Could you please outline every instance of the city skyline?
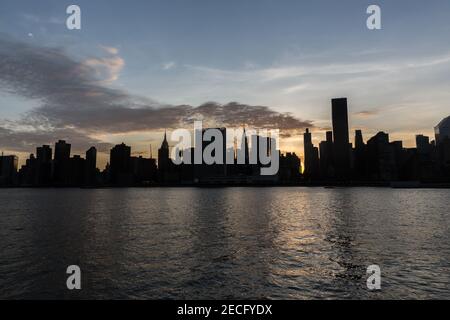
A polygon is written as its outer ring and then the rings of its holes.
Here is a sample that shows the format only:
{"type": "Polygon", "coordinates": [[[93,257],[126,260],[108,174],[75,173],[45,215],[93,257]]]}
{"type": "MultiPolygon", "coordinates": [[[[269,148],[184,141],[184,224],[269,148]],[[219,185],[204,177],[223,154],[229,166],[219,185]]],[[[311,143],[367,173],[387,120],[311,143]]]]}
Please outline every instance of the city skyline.
{"type": "Polygon", "coordinates": [[[99,167],[106,165],[109,148],[123,141],[131,145],[136,155],[149,153],[148,144],[155,150],[165,128],[176,129],[185,120],[197,115],[229,125],[256,124],[261,126],[276,125],[285,133],[281,150],[303,155],[301,134],[307,126],[313,134],[313,143],[317,145],[330,128],[328,100],[337,96],[347,96],[351,102],[350,131],[361,129],[365,140],[382,130],[389,132],[393,140],[403,140],[405,146],[414,147],[416,133],[432,136],[434,127],[446,115],[450,98],[447,88],[450,63],[450,49],[440,34],[448,34],[448,2],[437,1],[424,6],[418,1],[398,2],[379,1],[383,18],[383,30],[371,31],[365,27],[367,1],[300,3],[287,0],[282,7],[269,1],[254,3],[228,2],[226,6],[220,3],[167,1],[137,1],[131,6],[116,1],[99,2],[78,1],[83,13],[82,30],[68,31],[65,25],[67,3],[47,1],[32,4],[3,1],[4,9],[0,14],[0,146],[5,153],[19,154],[21,165],[34,146],[63,139],[70,140],[77,153],[92,145],[97,146],[99,167]]]}
{"type": "Polygon", "coordinates": [[[97,149],[92,146],[86,152],[85,158],[75,154],[71,157],[71,144],[59,139],[54,145],[54,154],[51,145],[37,146],[35,155],[31,154],[24,165],[19,168],[17,156],[2,154],[0,158],[0,186],[56,186],[144,186],[167,185],[277,185],[321,184],[368,185],[380,183],[412,182],[417,183],[448,183],[450,176],[450,116],[443,119],[434,129],[435,140],[420,133],[415,136],[416,144],[415,148],[406,148],[401,140],[391,140],[389,134],[381,131],[365,141],[361,129],[354,130],[354,145],[350,142],[349,115],[347,98],[333,98],[331,102],[332,124],[333,129],[326,132],[326,139],[315,146],[308,127],[303,134],[304,161],[294,152],[283,153],[277,146],[279,142],[278,135],[260,136],[257,132],[244,129],[239,131],[232,130],[228,135],[228,128],[206,128],[198,127],[195,131],[195,143],[174,149],[176,156],[171,152],[166,131],[157,153],[157,158],[153,158],[152,149],[150,145],[150,158],[133,156],[131,147],[122,142],[110,149],[109,160],[104,170],[99,170],[97,164],[97,149]],[[269,162],[259,157],[264,154],[269,162]],[[267,169],[271,169],[269,173],[261,173],[267,169]]]}
{"type": "MultiPolygon", "coordinates": [[[[348,141],[351,147],[356,147],[358,143],[358,139],[354,136],[359,134],[361,141],[370,139],[378,133],[386,131],[381,129],[377,131],[375,135],[370,136],[361,129],[350,129],[348,123],[352,120],[347,118],[348,111],[347,106],[347,98],[332,98],[332,107],[336,102],[344,100],[345,110],[343,116],[346,122],[341,129],[346,136],[343,141],[348,141]],[[352,131],[355,135],[351,135],[352,131]]],[[[322,131],[314,131],[314,127],[305,127],[306,133],[310,135],[308,144],[319,145],[323,142],[323,137],[326,140],[333,139],[334,135],[329,136],[333,130],[333,121],[331,121],[330,129],[323,133],[322,131]],[[312,134],[319,132],[321,135],[312,134]]],[[[404,148],[417,148],[417,136],[424,136],[432,139],[428,142],[435,142],[437,138],[436,128],[449,118],[450,116],[443,116],[440,120],[431,130],[434,134],[428,135],[419,132],[413,135],[414,145],[406,144],[401,140],[404,148]]],[[[294,151],[285,150],[278,148],[281,153],[296,153],[304,164],[306,160],[305,153],[305,133],[298,134],[303,137],[300,144],[294,151]],[[299,153],[298,149],[303,149],[299,153]]],[[[158,141],[154,144],[148,144],[148,151],[143,152],[130,150],[130,156],[139,157],[144,157],[148,155],[150,159],[153,159],[153,150],[158,150],[159,146],[158,141]]],[[[31,146],[30,152],[18,153],[24,155],[24,158],[18,157],[18,168],[25,164],[30,155],[36,155],[35,149],[40,146],[31,146]]],[[[171,130],[163,129],[164,138],[160,141],[166,141],[170,150],[177,142],[170,140],[170,136],[171,130]],[[167,132],[169,132],[169,138],[167,138],[167,132]]],[[[47,146],[55,148],[55,158],[58,147],[58,142],[67,142],[58,138],[56,142],[43,143],[42,146],[47,146]]],[[[97,162],[96,169],[104,170],[110,161],[104,158],[102,162],[97,162]]],[[[78,148],[75,152],[70,152],[71,148],[69,146],[69,153],[67,157],[72,155],[77,156],[82,153],[78,148]]],[[[12,152],[8,153],[0,149],[1,155],[12,155],[17,156],[17,153],[12,152]]],[[[129,143],[123,140],[119,144],[124,144],[129,143]]],[[[280,145],[282,145],[283,139],[280,139],[280,145]]],[[[97,148],[93,145],[88,148],[97,148]]],[[[331,114],[333,118],[333,107],[331,114]]],[[[106,154],[109,156],[109,149],[106,154]]],[[[301,128],[297,129],[300,133],[301,128]]],[[[245,125],[242,127],[245,129],[245,125]]]]}

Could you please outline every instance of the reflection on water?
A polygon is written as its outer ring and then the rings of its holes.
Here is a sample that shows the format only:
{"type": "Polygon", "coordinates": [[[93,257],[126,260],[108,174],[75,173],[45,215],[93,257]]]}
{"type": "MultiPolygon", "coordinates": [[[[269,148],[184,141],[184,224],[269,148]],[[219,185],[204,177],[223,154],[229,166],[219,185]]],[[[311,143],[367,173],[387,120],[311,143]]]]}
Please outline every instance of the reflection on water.
{"type": "Polygon", "coordinates": [[[81,190],[77,189],[0,189],[0,298],[97,298],[138,299],[255,298],[288,299],[335,298],[450,298],[450,210],[450,190],[398,190],[375,188],[234,188],[212,189],[178,188],[81,190]],[[67,265],[78,264],[82,271],[82,291],[68,291],[65,286],[67,265]],[[380,264],[382,275],[382,291],[368,292],[366,269],[371,264],[380,264]]]}

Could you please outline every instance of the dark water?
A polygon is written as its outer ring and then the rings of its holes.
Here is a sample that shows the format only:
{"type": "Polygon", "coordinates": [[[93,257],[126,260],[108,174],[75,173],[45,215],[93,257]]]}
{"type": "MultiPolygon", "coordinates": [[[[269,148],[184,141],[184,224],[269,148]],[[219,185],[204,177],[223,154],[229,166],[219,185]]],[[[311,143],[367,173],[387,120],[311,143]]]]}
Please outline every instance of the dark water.
{"type": "Polygon", "coordinates": [[[450,298],[450,190],[403,190],[368,188],[235,188],[213,189],[175,188],[171,189],[111,189],[97,190],[63,189],[4,189],[0,191],[0,298],[86,298],[151,299],[184,298],[261,298],[284,299],[339,298],[450,298]],[[73,264],[80,265],[82,272],[82,291],[66,290],[66,267],[73,264]],[[366,267],[378,263],[382,274],[382,289],[376,293],[366,288],[366,267]]]}

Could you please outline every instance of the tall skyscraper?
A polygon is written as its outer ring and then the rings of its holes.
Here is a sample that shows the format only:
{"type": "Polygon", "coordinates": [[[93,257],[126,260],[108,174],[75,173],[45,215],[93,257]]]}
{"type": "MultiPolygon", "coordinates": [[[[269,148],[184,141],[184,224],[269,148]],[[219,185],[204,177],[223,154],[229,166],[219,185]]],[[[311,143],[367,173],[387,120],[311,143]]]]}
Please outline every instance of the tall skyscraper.
{"type": "Polygon", "coordinates": [[[169,165],[169,146],[167,140],[166,132],[165,132],[163,141],[160,148],[158,150],[158,167],[159,171],[166,171],[169,165]]]}
{"type": "Polygon", "coordinates": [[[97,181],[96,180],[96,172],[97,174],[96,163],[97,151],[95,147],[92,147],[86,151],[85,173],[85,183],[88,185],[95,185],[97,181]]]}
{"type": "Polygon", "coordinates": [[[71,144],[65,143],[67,142],[63,140],[59,140],[55,145],[54,164],[54,172],[53,176],[55,184],[67,184],[69,177],[69,168],[70,158],[71,144]]]}
{"type": "Polygon", "coordinates": [[[118,145],[111,149],[110,154],[110,177],[113,184],[131,184],[131,171],[130,162],[131,152],[131,148],[123,143],[118,145]]]}
{"type": "Polygon", "coordinates": [[[71,144],[65,143],[67,142],[63,140],[59,140],[55,145],[55,150],[54,159],[57,160],[69,159],[70,158],[71,144]]]}
{"type": "Polygon", "coordinates": [[[68,184],[69,185],[74,186],[78,186],[83,185],[84,181],[85,169],[85,159],[84,159],[79,155],[75,155],[71,158],[69,158],[68,184]]]}
{"type": "Polygon", "coordinates": [[[355,130],[355,147],[356,149],[360,149],[364,147],[365,145],[363,140],[362,131],[360,130],[355,130]]]}
{"type": "Polygon", "coordinates": [[[353,173],[354,173],[353,177],[357,180],[367,180],[367,163],[366,146],[364,142],[361,130],[355,130],[355,147],[353,151],[354,169],[353,173]]]}
{"type": "Polygon", "coordinates": [[[317,178],[319,171],[319,152],[318,148],[313,146],[311,133],[310,133],[308,127],[304,135],[304,164],[305,168],[304,171],[304,175],[306,179],[313,179],[317,178]]]}
{"type": "Polygon", "coordinates": [[[372,180],[381,181],[390,181],[396,178],[397,173],[396,170],[395,148],[402,148],[402,145],[397,143],[390,143],[388,134],[383,132],[379,132],[367,141],[367,159],[368,163],[367,167],[369,176],[372,180]]]}
{"type": "Polygon", "coordinates": [[[320,155],[320,173],[323,179],[328,179],[334,177],[333,164],[333,142],[332,131],[326,131],[326,141],[322,141],[319,145],[320,155]]]}
{"type": "Polygon", "coordinates": [[[332,99],[332,120],[334,141],[333,146],[335,173],[337,180],[349,180],[350,164],[350,157],[349,134],[348,118],[347,99],[345,98],[332,99]]]}
{"type": "Polygon", "coordinates": [[[49,185],[51,181],[51,172],[52,150],[49,145],[43,145],[42,147],[38,147],[36,151],[36,168],[35,185],[49,185]]]}
{"type": "Polygon", "coordinates": [[[163,141],[160,148],[158,150],[158,178],[161,183],[166,183],[170,181],[171,180],[170,167],[169,146],[167,139],[167,137],[166,132],[165,132],[163,141]]]}
{"type": "Polygon", "coordinates": [[[15,181],[17,173],[18,161],[18,157],[14,155],[12,155],[4,156],[3,153],[0,157],[0,186],[8,185],[12,185],[15,181]]]}
{"type": "Polygon", "coordinates": [[[303,134],[304,150],[304,172],[305,176],[308,176],[311,170],[311,156],[313,147],[311,133],[309,132],[309,128],[306,128],[306,132],[303,134]]]}

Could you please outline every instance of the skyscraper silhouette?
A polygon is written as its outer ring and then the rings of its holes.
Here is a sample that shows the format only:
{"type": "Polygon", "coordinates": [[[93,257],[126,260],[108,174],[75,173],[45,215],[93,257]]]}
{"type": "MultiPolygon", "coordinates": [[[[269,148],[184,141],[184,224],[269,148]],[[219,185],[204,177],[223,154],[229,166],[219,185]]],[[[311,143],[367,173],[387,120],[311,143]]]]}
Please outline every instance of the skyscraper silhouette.
{"type": "Polygon", "coordinates": [[[311,134],[308,128],[304,134],[304,154],[305,160],[304,158],[305,169],[304,174],[306,179],[310,180],[311,179],[316,179],[318,175],[319,167],[319,153],[318,148],[313,146],[311,134]]]}
{"type": "Polygon", "coordinates": [[[354,179],[361,181],[362,180],[366,180],[367,178],[366,174],[367,170],[367,149],[363,139],[362,132],[361,130],[355,130],[355,147],[353,151],[354,174],[354,179]]]}
{"type": "Polygon", "coordinates": [[[328,179],[334,177],[333,160],[333,138],[332,131],[326,131],[326,141],[322,141],[319,145],[320,153],[320,174],[323,179],[328,179]]]}
{"type": "Polygon", "coordinates": [[[14,155],[3,156],[3,152],[0,158],[0,186],[3,185],[12,185],[15,181],[17,171],[18,163],[18,157],[14,155]]]}
{"type": "Polygon", "coordinates": [[[52,150],[49,145],[43,145],[42,147],[38,147],[36,151],[36,168],[35,185],[42,186],[49,185],[51,181],[51,172],[52,150]]]}
{"type": "Polygon", "coordinates": [[[311,159],[313,145],[312,144],[312,139],[310,131],[309,133],[309,128],[306,128],[306,132],[303,134],[304,148],[304,164],[305,168],[304,169],[304,173],[305,177],[311,176],[310,175],[311,170],[312,166],[311,159]]]}
{"type": "Polygon", "coordinates": [[[349,133],[348,119],[347,100],[346,98],[337,98],[332,100],[332,121],[334,141],[333,146],[335,173],[337,180],[349,180],[350,164],[350,156],[349,133]]]}
{"type": "Polygon", "coordinates": [[[91,186],[89,185],[94,185],[97,183],[96,179],[96,175],[97,171],[96,167],[97,151],[95,147],[92,147],[86,151],[85,173],[85,184],[91,186]]]}
{"type": "Polygon", "coordinates": [[[158,150],[158,166],[160,169],[161,170],[167,170],[169,163],[169,146],[167,140],[166,132],[165,132],[163,141],[160,148],[158,150]]]}
{"type": "Polygon", "coordinates": [[[360,130],[355,130],[355,147],[356,149],[360,149],[364,147],[365,145],[363,140],[362,131],[360,130]]]}
{"type": "Polygon", "coordinates": [[[53,176],[55,184],[64,184],[68,183],[69,175],[69,166],[70,158],[71,144],[65,143],[67,142],[63,140],[59,140],[55,145],[54,164],[54,172],[53,176]]]}
{"type": "Polygon", "coordinates": [[[123,143],[118,145],[111,149],[110,156],[110,176],[112,184],[119,184],[124,185],[131,184],[132,180],[131,170],[130,166],[131,148],[123,143]]]}
{"type": "Polygon", "coordinates": [[[416,136],[416,144],[417,152],[420,154],[426,154],[430,152],[431,152],[431,145],[428,137],[421,134],[417,135],[416,136]]]}

